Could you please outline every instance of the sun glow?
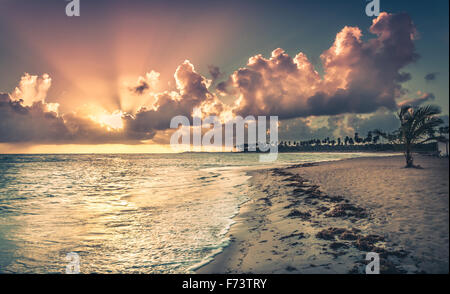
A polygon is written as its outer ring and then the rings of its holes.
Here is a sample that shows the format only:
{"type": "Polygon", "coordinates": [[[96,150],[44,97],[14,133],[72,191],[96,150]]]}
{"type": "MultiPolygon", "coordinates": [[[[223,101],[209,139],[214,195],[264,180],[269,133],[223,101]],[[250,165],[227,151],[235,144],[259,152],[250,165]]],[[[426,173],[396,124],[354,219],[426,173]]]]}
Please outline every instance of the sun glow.
{"type": "Polygon", "coordinates": [[[20,143],[16,144],[0,143],[0,154],[26,154],[67,154],[71,153],[82,154],[102,154],[125,153],[175,153],[169,145],[160,144],[150,141],[143,144],[132,145],[122,144],[102,144],[90,145],[82,144],[84,145],[76,144],[32,144],[20,143]]]}
{"type": "Polygon", "coordinates": [[[104,127],[106,127],[108,131],[111,131],[123,129],[123,119],[122,121],[123,112],[121,111],[115,111],[112,113],[107,113],[106,111],[97,115],[89,115],[90,119],[98,123],[104,127]]]}

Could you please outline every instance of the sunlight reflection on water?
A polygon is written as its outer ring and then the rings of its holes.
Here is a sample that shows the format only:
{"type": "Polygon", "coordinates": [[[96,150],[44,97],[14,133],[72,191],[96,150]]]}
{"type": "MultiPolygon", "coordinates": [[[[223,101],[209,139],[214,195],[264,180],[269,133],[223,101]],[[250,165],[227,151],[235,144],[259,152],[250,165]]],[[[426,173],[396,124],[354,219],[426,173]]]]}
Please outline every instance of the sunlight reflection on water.
{"type": "MultiPolygon", "coordinates": [[[[187,153],[186,154],[104,155],[0,155],[0,273],[61,273],[65,271],[67,253],[75,252],[81,257],[81,273],[185,273],[194,265],[203,262],[227,244],[226,232],[240,206],[246,199],[248,190],[246,173],[240,167],[258,165],[258,154],[229,154],[187,153]]],[[[279,163],[316,161],[361,156],[357,154],[280,154],[279,163]]]]}

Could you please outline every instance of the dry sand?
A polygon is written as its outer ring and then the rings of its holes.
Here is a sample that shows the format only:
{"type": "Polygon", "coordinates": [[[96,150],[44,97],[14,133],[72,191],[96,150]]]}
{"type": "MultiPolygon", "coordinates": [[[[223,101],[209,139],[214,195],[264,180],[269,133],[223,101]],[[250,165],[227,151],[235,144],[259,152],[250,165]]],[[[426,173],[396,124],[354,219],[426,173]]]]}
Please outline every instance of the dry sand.
{"type": "Polygon", "coordinates": [[[199,269],[197,273],[365,273],[365,258],[367,251],[380,253],[381,273],[449,273],[449,160],[416,155],[415,163],[421,165],[424,169],[405,169],[403,156],[364,158],[322,163],[311,166],[294,166],[283,169],[274,169],[251,172],[252,191],[250,196],[251,200],[242,206],[240,213],[235,219],[236,223],[230,230],[231,244],[210,263],[199,269]]]}

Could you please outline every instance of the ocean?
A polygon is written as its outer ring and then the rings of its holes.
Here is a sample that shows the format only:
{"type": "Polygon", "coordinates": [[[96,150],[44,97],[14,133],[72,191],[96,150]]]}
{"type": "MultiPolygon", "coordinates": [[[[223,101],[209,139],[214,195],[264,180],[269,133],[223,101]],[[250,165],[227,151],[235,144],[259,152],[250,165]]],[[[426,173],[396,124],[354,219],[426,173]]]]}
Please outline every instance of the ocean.
{"type": "Polygon", "coordinates": [[[279,153],[277,162],[269,164],[259,163],[259,153],[182,153],[178,154],[109,154],[57,155],[0,155],[0,273],[65,273],[67,263],[66,254],[73,252],[80,257],[80,273],[189,273],[209,261],[228,244],[227,233],[240,206],[247,201],[251,190],[245,170],[278,166],[295,163],[316,162],[373,155],[366,153],[279,153]]]}

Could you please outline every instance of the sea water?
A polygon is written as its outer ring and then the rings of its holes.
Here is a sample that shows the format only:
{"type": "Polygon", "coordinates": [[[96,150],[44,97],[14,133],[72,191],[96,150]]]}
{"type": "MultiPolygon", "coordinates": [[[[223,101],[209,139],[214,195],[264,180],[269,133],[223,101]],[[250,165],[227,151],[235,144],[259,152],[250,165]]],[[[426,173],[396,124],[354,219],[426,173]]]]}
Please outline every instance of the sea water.
{"type": "Polygon", "coordinates": [[[57,155],[0,155],[0,273],[64,273],[67,265],[66,254],[74,252],[80,257],[80,273],[187,273],[210,260],[228,244],[227,233],[240,206],[247,200],[250,187],[246,169],[258,167],[264,168],[294,163],[314,162],[374,155],[359,153],[281,153],[275,163],[267,164],[258,163],[259,155],[255,153],[183,153],[179,154],[109,154],[57,155]]]}

